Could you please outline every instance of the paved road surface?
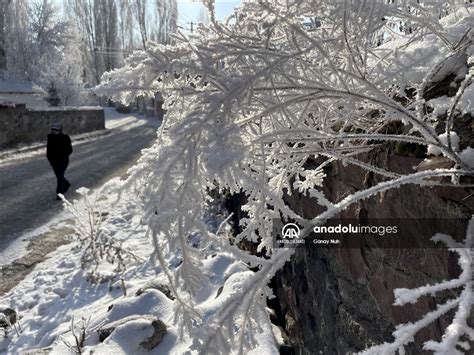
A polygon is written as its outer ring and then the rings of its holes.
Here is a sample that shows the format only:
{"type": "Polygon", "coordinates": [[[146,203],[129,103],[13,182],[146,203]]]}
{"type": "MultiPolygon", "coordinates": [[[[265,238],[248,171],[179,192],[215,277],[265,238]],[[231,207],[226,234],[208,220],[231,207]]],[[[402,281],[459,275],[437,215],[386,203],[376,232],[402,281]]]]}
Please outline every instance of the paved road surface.
{"type": "MultiPolygon", "coordinates": [[[[59,213],[63,209],[61,201],[56,201],[55,190],[56,180],[45,156],[36,156],[5,166],[0,166],[0,251],[5,249],[10,242],[30,230],[42,225],[59,213]]],[[[112,133],[95,140],[73,144],[73,150],[66,176],[72,185],[70,191],[73,191],[82,186],[93,188],[100,186],[111,178],[124,175],[129,167],[133,165],[139,156],[142,149],[151,146],[156,135],[156,128],[149,125],[143,125],[128,129],[124,127],[114,129],[112,133]]],[[[75,192],[68,192],[67,197],[74,197],[75,192]]]]}

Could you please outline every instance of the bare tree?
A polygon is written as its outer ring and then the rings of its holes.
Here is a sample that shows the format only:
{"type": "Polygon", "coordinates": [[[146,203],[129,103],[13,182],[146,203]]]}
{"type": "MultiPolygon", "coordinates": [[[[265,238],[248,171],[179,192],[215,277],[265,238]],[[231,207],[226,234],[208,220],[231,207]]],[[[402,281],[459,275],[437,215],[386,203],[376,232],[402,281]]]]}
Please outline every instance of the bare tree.
{"type": "Polygon", "coordinates": [[[117,56],[121,56],[121,53],[118,47],[119,43],[118,38],[118,23],[117,8],[114,0],[103,0],[101,1],[95,1],[94,6],[95,10],[94,15],[96,36],[98,47],[95,48],[96,52],[100,53],[101,62],[102,66],[100,75],[105,71],[109,71],[117,66],[117,56]]]}
{"type": "Polygon", "coordinates": [[[6,42],[5,46],[6,54],[6,69],[8,76],[23,79],[32,80],[35,76],[34,63],[38,58],[37,54],[38,50],[37,46],[33,44],[32,34],[29,30],[29,21],[28,14],[29,10],[28,3],[20,0],[12,0],[7,8],[5,20],[5,34],[6,42]]]}
{"type": "Polygon", "coordinates": [[[127,49],[128,50],[133,47],[134,38],[133,33],[134,20],[133,11],[133,4],[128,0],[119,0],[117,4],[118,10],[118,28],[120,45],[125,54],[127,49]]]}
{"type": "Polygon", "coordinates": [[[82,52],[85,65],[84,70],[85,77],[88,82],[94,83],[98,83],[100,80],[99,55],[97,52],[97,45],[98,45],[96,36],[94,14],[93,0],[69,0],[68,7],[68,12],[73,14],[76,24],[82,36],[82,52]]]}
{"type": "Polygon", "coordinates": [[[118,19],[117,8],[114,0],[69,0],[68,7],[70,12],[74,14],[75,21],[82,35],[83,41],[83,55],[86,65],[84,69],[85,71],[87,80],[92,84],[97,84],[100,80],[101,75],[106,71],[110,70],[116,67],[119,61],[121,54],[121,50],[117,51],[120,42],[118,38],[118,19]]]}
{"type": "Polygon", "coordinates": [[[139,28],[142,44],[144,50],[146,50],[146,44],[148,39],[147,34],[146,8],[146,0],[135,0],[134,6],[134,10],[136,18],[139,28]]]}
{"type": "Polygon", "coordinates": [[[170,34],[176,31],[177,25],[177,17],[178,13],[176,0],[156,0],[156,5],[158,17],[159,24],[158,31],[158,42],[168,44],[170,40],[170,34]]]}
{"type": "Polygon", "coordinates": [[[161,43],[169,43],[169,35],[177,30],[177,5],[176,0],[158,0],[154,3],[150,3],[145,0],[134,0],[133,7],[135,18],[138,25],[142,47],[145,51],[147,48],[147,41],[151,40],[161,43]]]}

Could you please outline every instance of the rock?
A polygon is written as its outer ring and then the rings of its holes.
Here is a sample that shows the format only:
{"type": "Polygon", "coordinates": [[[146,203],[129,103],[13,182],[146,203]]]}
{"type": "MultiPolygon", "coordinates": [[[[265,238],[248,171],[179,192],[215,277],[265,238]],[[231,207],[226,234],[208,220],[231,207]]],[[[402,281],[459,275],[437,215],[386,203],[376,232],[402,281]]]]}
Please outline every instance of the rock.
{"type": "Polygon", "coordinates": [[[175,298],[172,293],[172,292],[168,286],[161,283],[155,280],[150,280],[152,281],[147,282],[144,286],[138,289],[135,295],[135,296],[139,296],[149,289],[153,289],[157,290],[161,292],[167,297],[171,300],[174,300],[175,298]]]}
{"type": "Polygon", "coordinates": [[[396,154],[402,156],[418,158],[422,158],[426,157],[426,150],[427,152],[426,146],[421,145],[412,143],[400,142],[399,142],[395,145],[394,152],[396,154]]]}
{"type": "Polygon", "coordinates": [[[143,348],[147,350],[151,350],[159,344],[167,332],[167,328],[165,324],[160,320],[150,315],[132,315],[113,322],[107,324],[103,326],[97,330],[99,337],[99,341],[102,342],[109,337],[116,328],[129,322],[137,320],[144,320],[148,321],[154,330],[152,336],[146,339],[140,344],[143,348]]]}
{"type": "Polygon", "coordinates": [[[160,320],[156,319],[151,323],[152,327],[153,325],[154,331],[153,335],[146,340],[140,344],[143,348],[147,350],[151,350],[159,344],[165,335],[167,331],[166,325],[160,320]]]}
{"type": "Polygon", "coordinates": [[[449,169],[453,167],[454,166],[454,162],[450,159],[445,157],[439,156],[441,157],[433,157],[429,159],[427,159],[421,162],[415,169],[418,171],[432,170],[439,169],[449,169]]]}
{"type": "Polygon", "coordinates": [[[151,323],[154,319],[154,317],[150,316],[136,315],[132,315],[110,323],[106,324],[98,329],[97,331],[99,336],[99,341],[102,342],[119,326],[124,324],[128,322],[140,319],[149,319],[151,323]]]}
{"type": "Polygon", "coordinates": [[[0,310],[0,327],[3,328],[7,328],[12,325],[16,323],[18,319],[18,317],[17,312],[10,308],[5,308],[7,309],[0,310]]]}

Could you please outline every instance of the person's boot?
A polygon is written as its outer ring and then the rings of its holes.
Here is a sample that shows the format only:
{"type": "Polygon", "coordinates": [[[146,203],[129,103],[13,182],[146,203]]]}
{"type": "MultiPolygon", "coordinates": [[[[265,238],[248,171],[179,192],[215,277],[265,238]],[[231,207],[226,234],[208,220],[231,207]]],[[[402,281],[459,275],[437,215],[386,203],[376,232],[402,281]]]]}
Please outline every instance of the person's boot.
{"type": "Polygon", "coordinates": [[[69,181],[65,179],[64,193],[66,193],[69,189],[71,185],[69,181]]]}

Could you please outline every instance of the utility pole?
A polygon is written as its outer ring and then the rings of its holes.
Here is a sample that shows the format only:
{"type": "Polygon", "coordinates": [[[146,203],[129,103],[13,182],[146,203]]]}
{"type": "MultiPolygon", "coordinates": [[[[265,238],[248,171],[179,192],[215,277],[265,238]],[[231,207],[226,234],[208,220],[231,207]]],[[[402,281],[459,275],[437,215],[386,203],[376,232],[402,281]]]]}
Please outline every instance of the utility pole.
{"type": "Polygon", "coordinates": [[[194,22],[192,21],[187,23],[190,24],[190,31],[192,35],[193,31],[194,26],[193,28],[194,22]]]}

